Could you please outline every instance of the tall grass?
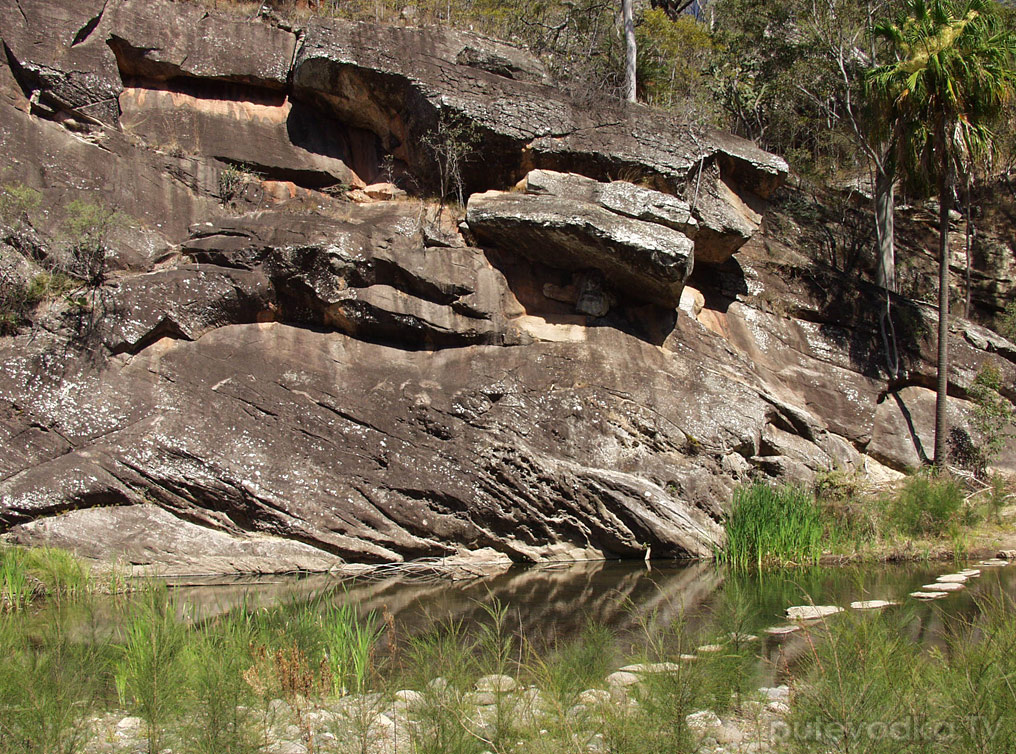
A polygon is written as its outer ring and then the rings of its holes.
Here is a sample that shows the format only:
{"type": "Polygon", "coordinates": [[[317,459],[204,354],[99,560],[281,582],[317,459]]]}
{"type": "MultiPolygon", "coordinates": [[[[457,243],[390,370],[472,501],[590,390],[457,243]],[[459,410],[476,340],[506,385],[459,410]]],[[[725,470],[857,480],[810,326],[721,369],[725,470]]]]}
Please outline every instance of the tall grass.
{"type": "Polygon", "coordinates": [[[366,689],[371,674],[376,647],[380,638],[378,620],[371,614],[360,620],[354,605],[331,603],[322,616],[325,655],[331,674],[333,691],[338,696],[348,692],[362,694],[366,689]]]}
{"type": "Polygon", "coordinates": [[[852,614],[811,632],[807,638],[810,649],[795,684],[796,692],[781,745],[785,750],[827,754],[921,752],[940,754],[1008,754],[1016,749],[1016,606],[1008,594],[981,597],[975,617],[933,615],[932,624],[939,627],[932,647],[914,641],[923,629],[911,615],[916,632],[908,631],[908,621],[897,616],[852,614]]]}
{"type": "Polygon", "coordinates": [[[101,646],[72,641],[60,618],[33,629],[16,616],[0,620],[0,751],[11,754],[75,754],[83,749],[89,738],[87,712],[98,696],[101,683],[101,646]]]}
{"type": "Polygon", "coordinates": [[[761,569],[764,565],[814,563],[821,557],[824,526],[822,514],[812,495],[797,487],[786,485],[777,487],[758,482],[735,490],[731,511],[725,525],[726,543],[717,553],[717,559],[738,569],[754,568],[761,569]]]}
{"type": "Polygon", "coordinates": [[[25,608],[42,596],[54,599],[79,595],[89,591],[91,584],[88,569],[70,553],[56,548],[28,548],[17,546],[0,546],[0,606],[16,610],[25,608]]]}
{"type": "Polygon", "coordinates": [[[909,477],[900,489],[885,503],[890,525],[902,534],[912,536],[942,535],[951,524],[972,522],[962,519],[965,494],[959,483],[952,476],[921,473],[909,477]]]}
{"type": "Polygon", "coordinates": [[[149,754],[156,754],[161,751],[166,725],[179,710],[183,702],[184,668],[181,657],[187,638],[186,628],[176,616],[175,605],[164,586],[153,585],[140,595],[128,619],[125,630],[125,643],[114,673],[117,691],[122,703],[127,704],[144,719],[147,731],[149,754]]]}

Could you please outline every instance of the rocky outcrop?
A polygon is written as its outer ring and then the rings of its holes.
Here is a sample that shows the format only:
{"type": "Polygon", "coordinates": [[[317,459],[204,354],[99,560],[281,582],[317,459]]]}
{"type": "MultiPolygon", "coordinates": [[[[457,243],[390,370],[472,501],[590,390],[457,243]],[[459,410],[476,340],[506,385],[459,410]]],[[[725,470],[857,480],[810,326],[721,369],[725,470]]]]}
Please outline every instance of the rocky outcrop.
{"type": "MultiPolygon", "coordinates": [[[[32,248],[0,247],[1,270],[24,285],[69,252],[63,221],[73,198],[116,206],[124,220],[108,235],[107,279],[98,288],[40,302],[18,336],[0,337],[0,527],[10,539],[67,545],[87,555],[197,571],[317,569],[348,561],[387,562],[489,548],[517,559],[708,556],[719,541],[724,507],[734,486],[754,474],[806,481],[829,469],[901,469],[914,463],[914,438],[928,437],[923,401],[933,375],[932,311],[901,299],[903,367],[891,376],[881,365],[877,291],[785,246],[800,228],[766,206],[787,169],[783,161],[731,136],[677,125],[669,116],[638,106],[580,106],[555,89],[537,61],[522,51],[465,34],[311,19],[294,25],[173,3],[119,0],[63,6],[40,0],[1,7],[0,126],[4,179],[42,190],[46,210],[33,216],[32,248]],[[476,139],[464,165],[467,212],[422,199],[440,172],[425,144],[443,122],[476,139]]],[[[1013,381],[1016,347],[981,327],[956,324],[951,390],[958,417],[967,413],[968,387],[989,359],[1013,381]]]]}
{"type": "Polygon", "coordinates": [[[678,305],[685,280],[690,275],[693,263],[693,243],[684,234],[667,227],[624,217],[587,202],[566,198],[502,192],[488,192],[470,197],[466,217],[470,230],[484,243],[510,251],[551,267],[578,271],[594,270],[610,280],[611,285],[631,298],[674,308],[678,305]]]}

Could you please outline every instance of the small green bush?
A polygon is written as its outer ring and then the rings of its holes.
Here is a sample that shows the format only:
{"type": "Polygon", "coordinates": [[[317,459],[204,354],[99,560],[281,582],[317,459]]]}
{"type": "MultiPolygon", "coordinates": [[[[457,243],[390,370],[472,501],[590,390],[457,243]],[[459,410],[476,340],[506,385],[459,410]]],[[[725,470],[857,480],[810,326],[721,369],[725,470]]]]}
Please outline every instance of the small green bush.
{"type": "Polygon", "coordinates": [[[938,476],[926,473],[911,476],[894,496],[887,501],[886,510],[890,525],[900,533],[912,536],[936,536],[945,533],[951,523],[956,521],[964,502],[964,493],[957,481],[949,476],[938,476]]]}
{"type": "Polygon", "coordinates": [[[731,512],[725,524],[726,544],[718,554],[719,560],[739,568],[762,567],[768,564],[817,562],[821,554],[824,525],[820,508],[811,494],[795,486],[776,486],[758,482],[749,486],[738,488],[734,494],[731,512]]]}
{"type": "Polygon", "coordinates": [[[16,232],[22,229],[26,224],[30,224],[30,215],[38,209],[42,201],[42,193],[23,184],[22,183],[0,185],[0,222],[16,232]]]}

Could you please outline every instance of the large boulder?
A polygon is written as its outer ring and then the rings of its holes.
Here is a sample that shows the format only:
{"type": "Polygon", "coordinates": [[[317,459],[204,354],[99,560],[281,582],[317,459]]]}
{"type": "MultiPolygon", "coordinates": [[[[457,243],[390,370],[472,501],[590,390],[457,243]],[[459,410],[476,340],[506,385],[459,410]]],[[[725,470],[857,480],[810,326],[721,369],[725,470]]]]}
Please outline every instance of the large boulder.
{"type": "Polygon", "coordinates": [[[672,228],[619,215],[590,202],[562,197],[504,192],[489,192],[470,196],[466,219],[471,231],[482,241],[552,267],[576,270],[596,270],[603,274],[610,285],[631,298],[674,308],[678,307],[683,286],[693,267],[693,243],[685,234],[672,228]]]}

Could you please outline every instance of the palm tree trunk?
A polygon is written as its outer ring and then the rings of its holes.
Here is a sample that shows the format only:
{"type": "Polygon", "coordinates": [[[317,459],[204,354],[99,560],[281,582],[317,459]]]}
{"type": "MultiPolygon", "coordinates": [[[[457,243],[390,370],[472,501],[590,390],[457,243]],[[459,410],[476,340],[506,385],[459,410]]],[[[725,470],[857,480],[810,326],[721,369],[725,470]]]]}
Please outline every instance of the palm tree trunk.
{"type": "Polygon", "coordinates": [[[622,0],[622,10],[624,34],[626,45],[624,95],[625,100],[629,102],[636,102],[636,74],[637,52],[633,13],[633,0],[622,0]]]}
{"type": "Polygon", "coordinates": [[[937,128],[936,140],[940,159],[939,192],[940,211],[939,276],[939,308],[937,382],[934,465],[943,470],[948,462],[948,435],[947,396],[949,363],[948,352],[949,316],[949,247],[948,236],[953,184],[952,164],[948,154],[944,119],[940,119],[937,128]]]}
{"type": "Polygon", "coordinates": [[[878,255],[877,284],[888,292],[896,292],[896,284],[894,246],[894,177],[890,169],[884,166],[877,166],[876,171],[875,194],[874,198],[878,255]]]}

